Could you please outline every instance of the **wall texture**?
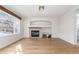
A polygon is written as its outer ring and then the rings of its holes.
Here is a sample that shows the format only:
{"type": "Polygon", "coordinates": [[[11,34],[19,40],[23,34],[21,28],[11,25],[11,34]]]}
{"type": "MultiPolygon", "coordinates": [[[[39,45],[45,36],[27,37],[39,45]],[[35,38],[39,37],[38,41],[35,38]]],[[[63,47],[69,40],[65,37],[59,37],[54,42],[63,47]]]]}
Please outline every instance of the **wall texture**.
{"type": "Polygon", "coordinates": [[[73,10],[70,10],[61,17],[59,23],[59,31],[60,29],[59,33],[59,37],[64,40],[72,44],[75,44],[75,22],[76,18],[75,9],[71,9],[73,10]]]}

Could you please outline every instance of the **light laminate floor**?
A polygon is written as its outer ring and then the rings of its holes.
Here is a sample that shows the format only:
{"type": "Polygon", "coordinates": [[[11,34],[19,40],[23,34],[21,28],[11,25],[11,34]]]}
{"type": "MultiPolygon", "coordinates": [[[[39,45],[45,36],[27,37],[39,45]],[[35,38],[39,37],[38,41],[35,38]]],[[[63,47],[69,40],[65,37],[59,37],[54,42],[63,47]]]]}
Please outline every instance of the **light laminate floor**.
{"type": "Polygon", "coordinates": [[[54,53],[58,54],[62,54],[63,52],[63,54],[67,53],[68,54],[75,53],[79,53],[79,46],[75,46],[68,43],[60,39],[54,39],[56,38],[52,39],[42,38],[41,39],[37,38],[33,39],[23,39],[19,41],[17,41],[17,42],[6,47],[1,50],[0,51],[1,54],[28,54],[26,53],[33,54],[54,54],[54,53]]]}

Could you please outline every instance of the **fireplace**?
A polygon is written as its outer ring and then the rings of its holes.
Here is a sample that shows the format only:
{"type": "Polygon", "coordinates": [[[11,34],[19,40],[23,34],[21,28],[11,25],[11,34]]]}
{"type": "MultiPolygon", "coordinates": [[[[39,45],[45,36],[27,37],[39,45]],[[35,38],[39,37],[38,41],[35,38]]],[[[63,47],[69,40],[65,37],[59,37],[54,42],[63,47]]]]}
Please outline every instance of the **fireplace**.
{"type": "Polygon", "coordinates": [[[31,30],[31,37],[39,37],[39,30],[31,30]]]}

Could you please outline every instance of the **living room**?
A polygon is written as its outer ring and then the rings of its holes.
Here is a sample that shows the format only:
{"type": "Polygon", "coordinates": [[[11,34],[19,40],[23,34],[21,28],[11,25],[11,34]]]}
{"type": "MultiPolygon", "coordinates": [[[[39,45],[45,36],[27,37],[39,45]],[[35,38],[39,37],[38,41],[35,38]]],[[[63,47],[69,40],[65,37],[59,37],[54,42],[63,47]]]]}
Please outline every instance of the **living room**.
{"type": "MultiPolygon", "coordinates": [[[[78,44],[77,39],[77,31],[76,26],[77,28],[76,23],[77,19],[76,19],[79,13],[78,12],[79,6],[71,5],[2,5],[4,6],[0,6],[1,12],[0,17],[1,15],[1,20],[3,19],[3,21],[1,21],[1,23],[0,27],[1,26],[1,35],[3,36],[0,36],[0,49],[5,48],[3,51],[1,50],[3,53],[7,53],[11,50],[7,51],[7,47],[9,47],[12,43],[14,47],[14,49],[15,49],[22,51],[22,46],[16,43],[21,42],[23,44],[25,41],[25,45],[24,46],[28,45],[28,47],[30,47],[29,50],[28,48],[23,48],[27,51],[30,50],[31,52],[29,52],[27,53],[36,53],[36,50],[38,54],[39,52],[40,54],[39,49],[43,54],[44,52],[45,54],[47,50],[46,50],[44,51],[45,48],[44,47],[42,51],[40,50],[41,49],[39,45],[42,47],[44,45],[48,45],[47,48],[48,49],[50,49],[48,47],[52,45],[52,48],[57,46],[57,48],[59,44],[59,47],[62,47],[62,49],[61,50],[67,48],[65,46],[70,47],[71,47],[70,49],[68,48],[66,49],[69,49],[69,51],[72,51],[73,47],[73,45],[77,45],[78,44]],[[35,45],[38,45],[39,48],[38,48],[34,46],[33,50],[34,49],[35,52],[32,51],[32,48],[32,47],[29,46],[31,45],[29,44],[28,43],[28,42],[35,45]],[[5,22],[7,19],[8,23],[5,22]],[[55,42],[51,40],[56,40],[55,42]],[[55,43],[60,43],[58,44],[56,45],[55,43]],[[9,12],[5,11],[8,10],[9,12]],[[42,44],[40,43],[44,44],[43,45],[40,45],[42,44]],[[4,25],[5,26],[2,26],[1,25],[4,25]],[[22,41],[19,40],[24,40],[22,41]],[[63,43],[65,42],[66,44],[63,43]],[[55,44],[56,46],[53,45],[55,44]],[[6,37],[6,41],[5,39],[6,37]],[[63,47],[61,46],[63,45],[63,47]],[[30,40],[32,41],[29,41],[30,40]],[[43,40],[45,41],[42,41],[43,40]],[[17,45],[19,46],[16,46],[17,45]],[[31,50],[30,49],[31,48],[31,49],[31,50]]],[[[55,52],[51,52],[54,50],[52,49],[51,49],[52,51],[49,50],[48,51],[50,52],[47,52],[48,53],[53,53],[55,52]]],[[[14,50],[12,51],[13,48],[10,48],[13,53],[15,53],[14,50]]],[[[74,52],[76,51],[75,49],[74,52]]],[[[64,51],[65,53],[65,50],[64,51]]]]}

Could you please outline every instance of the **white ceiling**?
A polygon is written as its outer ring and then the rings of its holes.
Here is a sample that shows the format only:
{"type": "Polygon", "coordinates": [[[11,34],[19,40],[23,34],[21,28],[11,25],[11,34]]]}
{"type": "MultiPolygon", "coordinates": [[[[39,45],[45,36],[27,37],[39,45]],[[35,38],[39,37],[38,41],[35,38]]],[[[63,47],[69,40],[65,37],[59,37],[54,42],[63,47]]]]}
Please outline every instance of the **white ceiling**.
{"type": "Polygon", "coordinates": [[[45,9],[42,15],[41,14],[38,9],[38,5],[4,5],[4,7],[5,7],[12,11],[18,15],[22,17],[57,17],[61,16],[66,12],[73,8],[75,6],[69,5],[45,5],[45,9]]]}

